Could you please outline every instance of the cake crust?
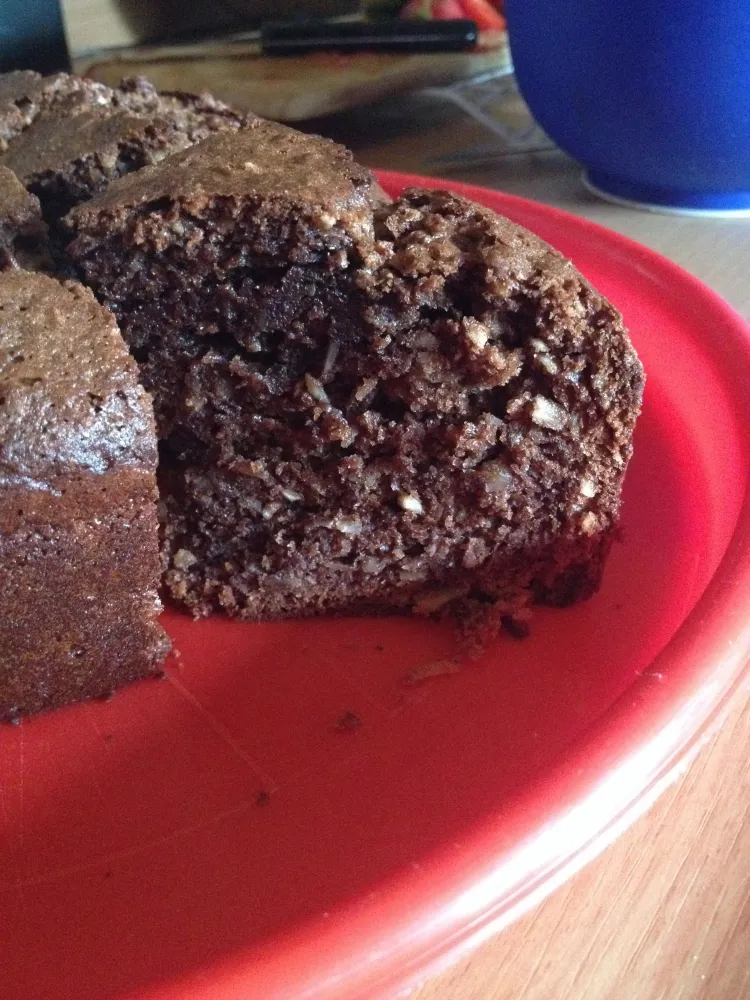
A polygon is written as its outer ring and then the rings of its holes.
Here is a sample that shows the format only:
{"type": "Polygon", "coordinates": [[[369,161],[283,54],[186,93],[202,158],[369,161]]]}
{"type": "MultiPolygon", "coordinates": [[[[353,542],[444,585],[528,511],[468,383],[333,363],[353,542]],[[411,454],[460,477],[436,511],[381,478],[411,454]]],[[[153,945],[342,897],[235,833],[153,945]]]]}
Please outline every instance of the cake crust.
{"type": "Polygon", "coordinates": [[[166,120],[136,116],[128,111],[97,107],[80,109],[75,115],[65,116],[53,113],[40,116],[23,132],[10,142],[1,162],[15,173],[26,187],[40,198],[46,219],[53,223],[77,203],[89,198],[115,178],[158,160],[171,151],[182,148],[188,143],[187,137],[166,120]]]}
{"type": "Polygon", "coordinates": [[[137,367],[126,351],[113,317],[97,303],[90,291],[71,281],[63,284],[43,275],[17,271],[0,275],[0,322],[3,328],[0,352],[0,383],[4,402],[0,411],[1,468],[6,475],[42,481],[46,478],[76,471],[100,474],[115,466],[128,466],[146,473],[153,470],[157,458],[148,398],[137,379],[137,367]]]}
{"type": "Polygon", "coordinates": [[[123,179],[71,214],[69,223],[72,230],[97,232],[110,226],[129,225],[132,210],[167,199],[181,210],[205,211],[222,198],[235,202],[250,201],[258,214],[276,217],[295,211],[317,225],[322,232],[332,231],[337,224],[349,225],[356,238],[374,198],[380,201],[379,189],[370,171],[356,164],[348,150],[329,140],[300,133],[277,123],[254,119],[236,132],[214,134],[201,144],[170,157],[168,161],[123,179]]]}
{"type": "Polygon", "coordinates": [[[155,482],[156,448],[150,404],[112,318],[79,284],[61,284],[48,276],[15,270],[0,274],[0,560],[3,571],[0,623],[0,719],[7,719],[91,697],[103,696],[124,682],[156,673],[170,645],[157,620],[159,567],[155,482]]]}
{"type": "Polygon", "coordinates": [[[112,93],[112,105],[130,110],[139,115],[148,115],[164,118],[170,121],[193,142],[197,142],[214,132],[223,131],[233,131],[257,117],[249,112],[237,112],[228,105],[209,94],[194,94],[178,91],[159,91],[146,77],[126,77],[112,93]]]}

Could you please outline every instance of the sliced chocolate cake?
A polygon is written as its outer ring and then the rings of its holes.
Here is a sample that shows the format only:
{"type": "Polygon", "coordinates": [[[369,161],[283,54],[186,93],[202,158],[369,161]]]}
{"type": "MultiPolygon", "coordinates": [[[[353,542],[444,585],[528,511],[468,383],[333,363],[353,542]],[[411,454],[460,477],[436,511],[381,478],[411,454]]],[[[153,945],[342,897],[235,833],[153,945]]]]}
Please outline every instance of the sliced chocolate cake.
{"type": "Polygon", "coordinates": [[[156,513],[156,447],[151,406],[111,315],[81,285],[59,282],[44,275],[15,270],[0,274],[0,684],[0,720],[106,694],[124,683],[156,672],[170,645],[156,618],[160,609],[157,591],[160,573],[156,513]]]}
{"type": "Polygon", "coordinates": [[[165,580],[169,594],[198,616],[220,608],[244,618],[410,608],[422,614],[448,610],[471,621],[497,622],[499,615],[532,599],[565,604],[595,591],[617,522],[620,491],[642,393],[643,373],[617,313],[568,262],[532,234],[467,201],[444,192],[409,191],[392,205],[384,205],[373,180],[340,146],[265,122],[256,122],[234,134],[216,136],[118,181],[68,215],[70,258],[100,299],[115,313],[154,399],[161,450],[165,580]]]}
{"type": "Polygon", "coordinates": [[[643,391],[643,372],[616,310],[562,257],[532,234],[478,205],[444,191],[409,190],[391,204],[371,174],[337,144],[233,111],[211,97],[157,92],[148,81],[133,77],[114,89],[70,76],[17,73],[0,77],[0,245],[5,272],[0,275],[0,561],[5,577],[0,618],[0,718],[105,693],[126,680],[154,672],[168,648],[157,615],[156,438],[159,442],[162,581],[169,597],[198,617],[219,610],[244,619],[399,610],[454,615],[477,642],[494,633],[502,617],[533,601],[567,605],[595,591],[617,527],[621,489],[643,391]],[[45,238],[38,205],[50,225],[57,273],[76,273],[91,290],[22,271],[26,244],[45,238]]]}

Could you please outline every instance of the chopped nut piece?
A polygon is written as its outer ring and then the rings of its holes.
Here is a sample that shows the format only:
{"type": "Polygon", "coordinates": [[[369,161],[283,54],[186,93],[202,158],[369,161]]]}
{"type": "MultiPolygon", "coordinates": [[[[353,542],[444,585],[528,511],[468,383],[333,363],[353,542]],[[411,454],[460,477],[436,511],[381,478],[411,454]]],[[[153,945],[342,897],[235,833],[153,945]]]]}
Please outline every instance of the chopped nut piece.
{"type": "Polygon", "coordinates": [[[504,493],[510,489],[514,481],[513,475],[504,463],[499,460],[489,460],[480,465],[477,471],[484,481],[486,489],[490,492],[495,493],[499,492],[504,493]]]}
{"type": "Polygon", "coordinates": [[[356,400],[361,402],[363,400],[374,390],[377,385],[377,380],[373,378],[367,378],[362,383],[355,391],[354,396],[356,400]]]}
{"type": "Polygon", "coordinates": [[[313,375],[307,374],[304,377],[305,388],[310,396],[325,407],[330,408],[331,406],[330,400],[321,383],[313,375]]]}
{"type": "Polygon", "coordinates": [[[580,481],[579,493],[586,498],[592,498],[596,496],[598,492],[598,486],[590,479],[585,478],[580,481]]]}
{"type": "Polygon", "coordinates": [[[531,419],[536,425],[553,430],[562,430],[565,426],[567,419],[567,415],[564,409],[557,403],[541,395],[537,395],[533,400],[531,414],[531,419]]]}
{"type": "Polygon", "coordinates": [[[409,493],[402,492],[397,495],[397,501],[399,505],[403,510],[419,515],[424,513],[423,505],[417,496],[409,493]]]}
{"type": "Polygon", "coordinates": [[[337,220],[331,213],[322,213],[317,217],[317,221],[321,229],[326,230],[332,229],[335,225],[337,220]]]}
{"type": "Polygon", "coordinates": [[[558,374],[560,370],[558,363],[555,359],[548,354],[541,354],[536,356],[536,362],[539,367],[548,374],[553,375],[558,374]]]}
{"type": "Polygon", "coordinates": [[[185,570],[189,568],[197,562],[197,557],[187,549],[181,548],[174,553],[172,560],[174,567],[180,570],[185,570]]]}
{"type": "Polygon", "coordinates": [[[354,518],[338,517],[333,523],[333,527],[344,534],[357,535],[361,534],[363,530],[363,526],[361,522],[354,518]]]}
{"type": "Polygon", "coordinates": [[[593,512],[586,512],[581,519],[581,529],[585,534],[590,535],[594,534],[598,529],[599,525],[597,516],[593,512]]]}
{"type": "Polygon", "coordinates": [[[303,499],[303,495],[295,491],[284,488],[282,488],[281,493],[284,498],[291,502],[299,501],[303,499]]]}
{"type": "Polygon", "coordinates": [[[464,326],[466,337],[477,350],[482,350],[486,345],[489,338],[489,329],[475,319],[471,318],[464,319],[464,326]]]}
{"type": "Polygon", "coordinates": [[[339,350],[339,345],[337,341],[331,339],[328,346],[321,373],[321,380],[327,380],[333,371],[339,350]]]}

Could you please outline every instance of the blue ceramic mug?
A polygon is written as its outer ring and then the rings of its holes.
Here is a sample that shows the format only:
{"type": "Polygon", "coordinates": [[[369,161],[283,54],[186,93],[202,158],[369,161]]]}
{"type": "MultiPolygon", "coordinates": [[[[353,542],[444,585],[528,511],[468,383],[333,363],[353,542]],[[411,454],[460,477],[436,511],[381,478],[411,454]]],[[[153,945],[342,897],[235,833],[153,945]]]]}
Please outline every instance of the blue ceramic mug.
{"type": "Polygon", "coordinates": [[[711,212],[750,212],[750,0],[506,0],[505,8],[519,88],[536,118],[551,138],[585,166],[588,184],[604,195],[652,207],[711,212]]]}

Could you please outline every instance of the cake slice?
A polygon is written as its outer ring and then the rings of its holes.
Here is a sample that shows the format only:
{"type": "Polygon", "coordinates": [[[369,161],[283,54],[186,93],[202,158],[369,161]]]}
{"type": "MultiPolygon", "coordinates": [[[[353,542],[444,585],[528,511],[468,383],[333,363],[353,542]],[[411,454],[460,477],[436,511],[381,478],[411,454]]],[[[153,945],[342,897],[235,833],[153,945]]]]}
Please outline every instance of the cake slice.
{"type": "Polygon", "coordinates": [[[170,645],[156,618],[160,609],[157,593],[160,572],[156,510],[156,445],[150,399],[138,383],[137,371],[112,318],[82,286],[15,269],[0,274],[0,682],[0,719],[5,720],[87,698],[106,695],[125,682],[156,673],[170,645]]]}
{"type": "Polygon", "coordinates": [[[371,172],[355,164],[349,152],[331,141],[305,135],[275,123],[255,120],[235,133],[219,133],[155,166],[132,174],[68,216],[65,227],[77,237],[68,254],[83,279],[121,320],[123,333],[139,362],[146,387],[155,390],[155,411],[160,437],[183,436],[186,430],[212,455],[221,455],[224,437],[209,408],[197,409],[183,396],[189,372],[207,372],[210,358],[223,373],[238,351],[262,361],[268,343],[284,339],[290,350],[325,350],[325,333],[332,324],[350,329],[350,267],[373,245],[373,209],[384,197],[371,172]]]}
{"type": "Polygon", "coordinates": [[[118,181],[68,215],[69,256],[82,278],[115,313],[154,400],[161,449],[165,582],[171,597],[198,616],[220,609],[245,619],[409,608],[423,614],[452,612],[475,627],[495,628],[499,616],[534,599],[565,605],[595,591],[617,526],[621,488],[643,386],[643,371],[617,313],[559,253],[508,220],[447,192],[408,191],[392,205],[384,204],[371,176],[335,144],[266,122],[256,122],[232,135],[218,135],[118,181]]]}
{"type": "Polygon", "coordinates": [[[167,120],[136,115],[128,111],[85,107],[70,115],[42,114],[23,132],[11,141],[0,163],[13,171],[28,190],[39,198],[46,221],[53,224],[73,206],[105,187],[112,179],[157,161],[169,152],[187,146],[188,138],[167,120]]]}
{"type": "Polygon", "coordinates": [[[172,93],[162,95],[144,78],[128,78],[117,90],[95,82],[63,74],[45,79],[32,72],[0,75],[0,134],[6,137],[5,149],[0,162],[15,173],[25,187],[39,197],[45,219],[52,225],[74,205],[92,196],[115,178],[155,162],[167,154],[186,147],[214,132],[235,130],[249,118],[206,96],[172,93]]]}
{"type": "Polygon", "coordinates": [[[30,70],[17,70],[0,75],[0,152],[4,152],[8,143],[32,124],[39,115],[56,107],[72,109],[78,106],[100,106],[110,103],[112,91],[109,87],[91,80],[62,73],[45,76],[30,70]]]}

